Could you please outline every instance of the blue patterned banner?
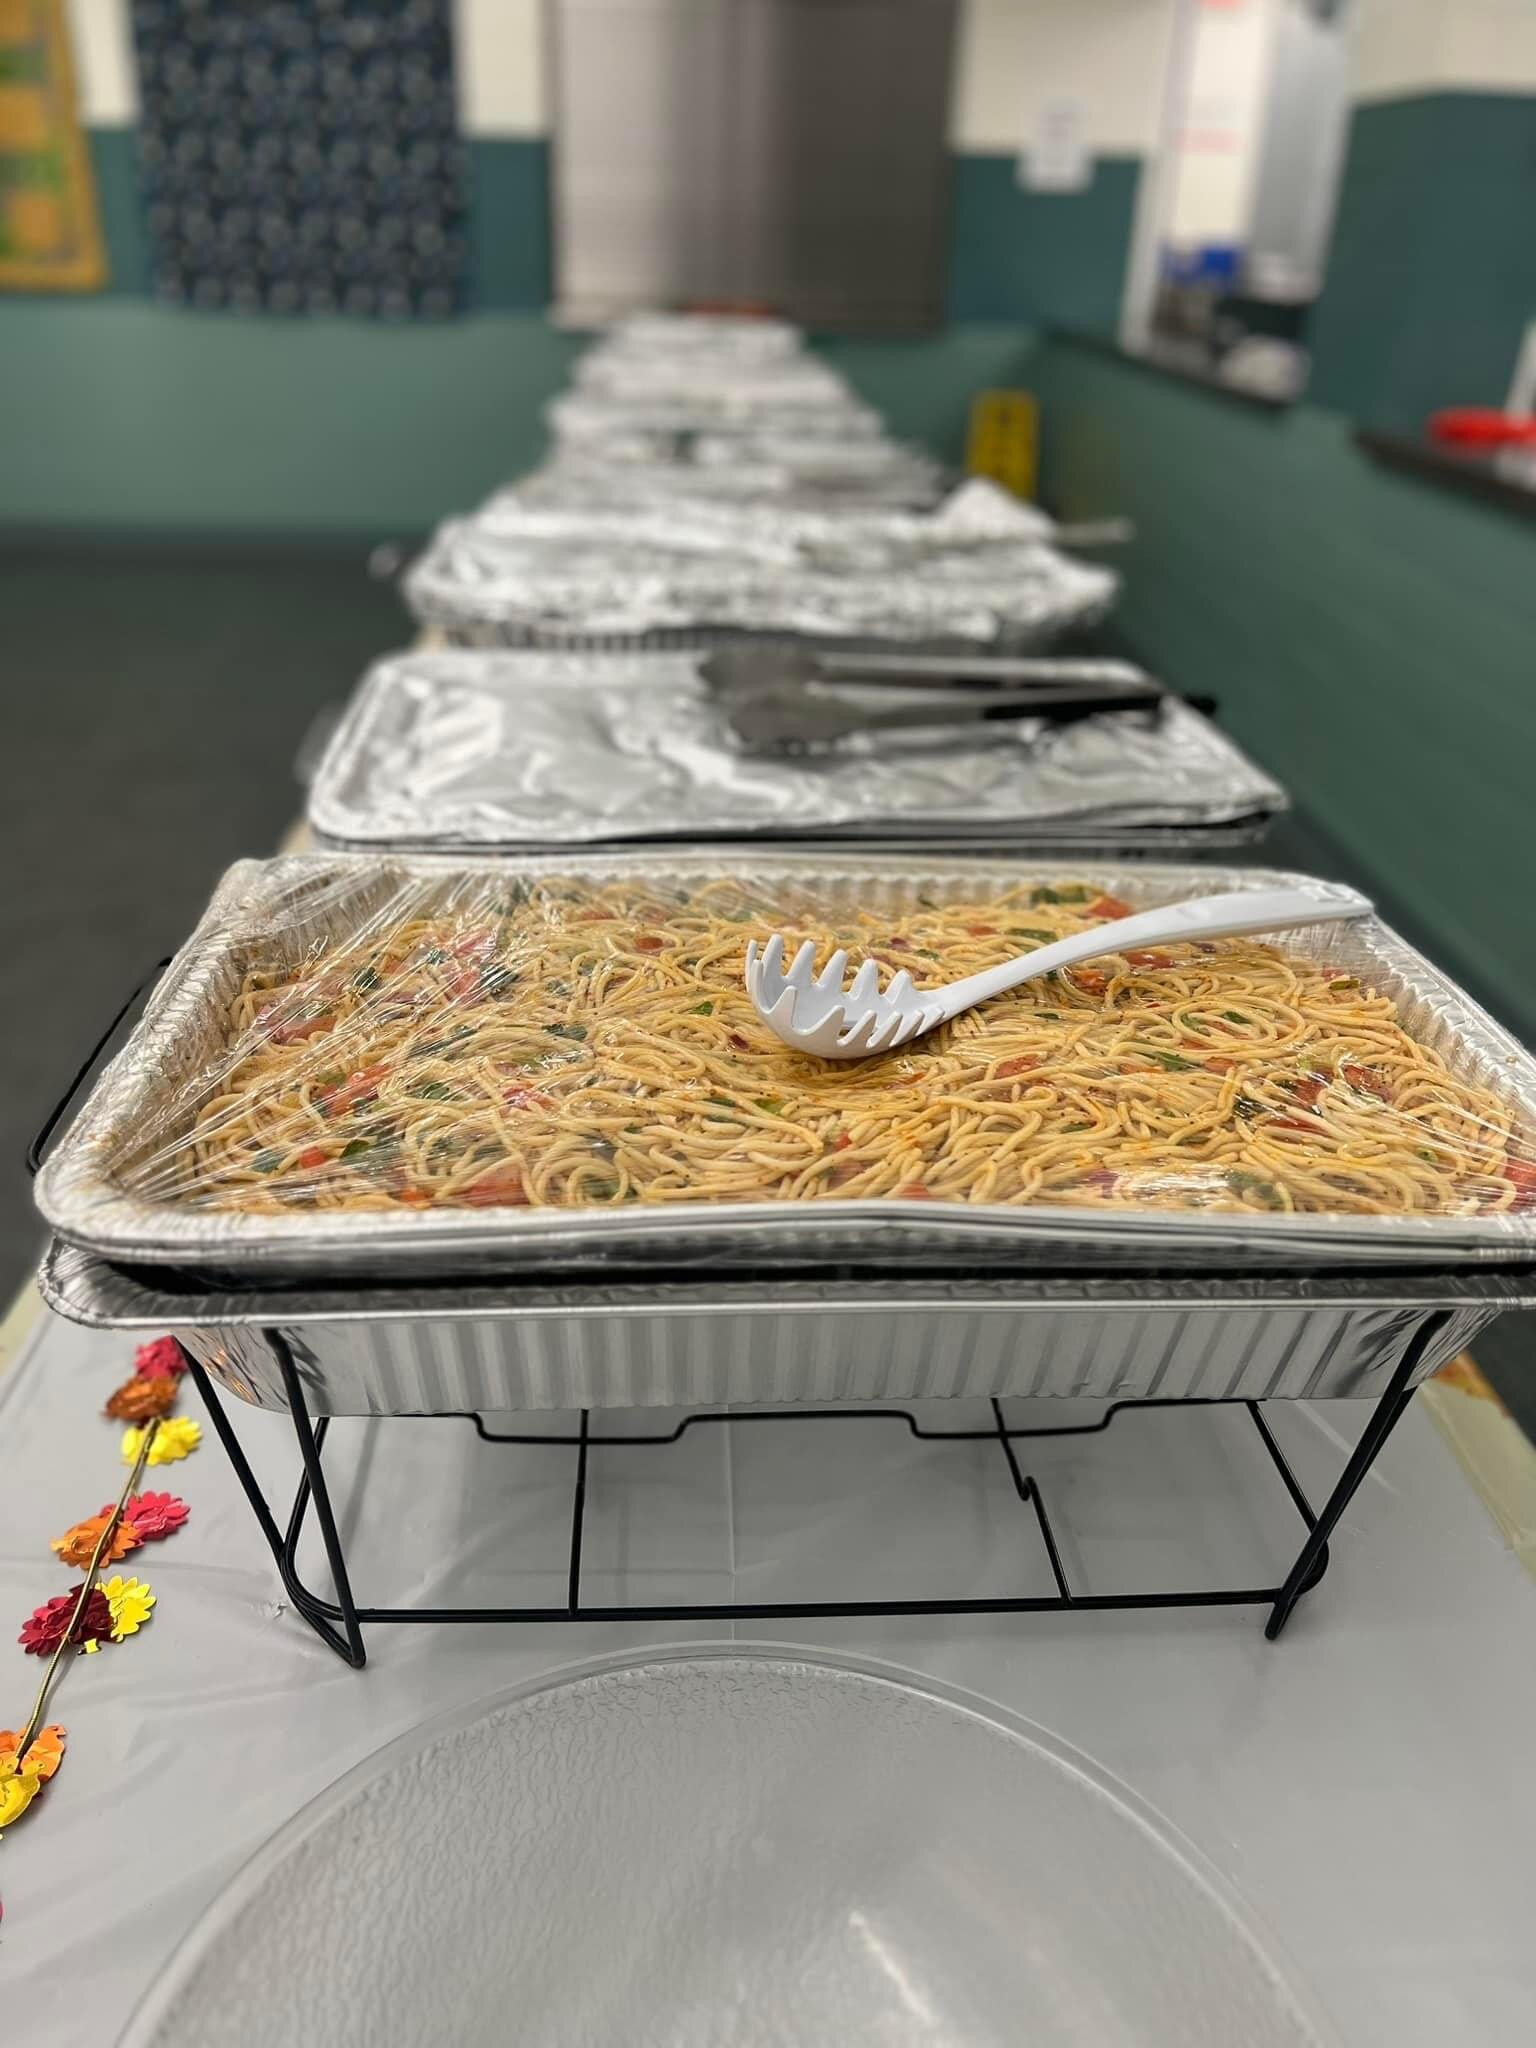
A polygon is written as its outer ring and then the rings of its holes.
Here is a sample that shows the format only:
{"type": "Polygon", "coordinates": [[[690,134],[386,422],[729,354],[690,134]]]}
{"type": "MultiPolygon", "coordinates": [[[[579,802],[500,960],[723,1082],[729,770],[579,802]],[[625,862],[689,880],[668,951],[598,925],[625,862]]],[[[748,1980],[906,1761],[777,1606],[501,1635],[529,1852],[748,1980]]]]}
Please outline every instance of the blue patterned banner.
{"type": "Polygon", "coordinates": [[[457,131],[448,0],[133,0],[142,112],[140,141],[157,296],[201,309],[397,318],[448,316],[463,305],[466,259],[464,148],[457,131]]]}

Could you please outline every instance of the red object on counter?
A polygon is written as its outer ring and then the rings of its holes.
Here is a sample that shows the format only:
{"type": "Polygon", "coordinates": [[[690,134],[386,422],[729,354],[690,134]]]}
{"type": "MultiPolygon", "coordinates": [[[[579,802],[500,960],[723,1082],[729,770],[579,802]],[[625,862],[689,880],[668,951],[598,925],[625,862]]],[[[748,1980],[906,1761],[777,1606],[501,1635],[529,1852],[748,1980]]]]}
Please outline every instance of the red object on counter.
{"type": "Polygon", "coordinates": [[[1427,427],[1430,439],[1443,445],[1488,449],[1514,445],[1536,445],[1536,418],[1513,415],[1492,408],[1460,407],[1443,410],[1431,416],[1427,427]]]}

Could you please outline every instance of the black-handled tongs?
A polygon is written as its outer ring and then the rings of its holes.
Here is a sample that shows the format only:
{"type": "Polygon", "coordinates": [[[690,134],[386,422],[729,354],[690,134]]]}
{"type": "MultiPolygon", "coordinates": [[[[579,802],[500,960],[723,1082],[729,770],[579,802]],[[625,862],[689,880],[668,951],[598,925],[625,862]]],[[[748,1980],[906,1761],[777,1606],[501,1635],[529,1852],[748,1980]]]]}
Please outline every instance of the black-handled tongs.
{"type": "Polygon", "coordinates": [[[701,673],[722,698],[727,719],[740,742],[751,750],[793,750],[872,731],[963,725],[1005,719],[1038,719],[1057,725],[1104,713],[1157,711],[1164,694],[1156,682],[1128,663],[991,656],[831,655],[750,645],[713,653],[701,665],[701,673]],[[921,704],[876,707],[858,702],[859,688],[922,690],[921,704]]]}

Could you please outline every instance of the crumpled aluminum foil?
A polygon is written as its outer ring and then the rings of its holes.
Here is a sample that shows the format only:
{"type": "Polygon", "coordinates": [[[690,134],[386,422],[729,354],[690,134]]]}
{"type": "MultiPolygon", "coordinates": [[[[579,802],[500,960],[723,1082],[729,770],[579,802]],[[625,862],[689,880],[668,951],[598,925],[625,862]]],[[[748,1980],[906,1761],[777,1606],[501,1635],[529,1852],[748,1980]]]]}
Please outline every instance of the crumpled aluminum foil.
{"type": "Polygon", "coordinates": [[[511,641],[572,645],[666,633],[706,641],[718,635],[755,632],[919,646],[1032,647],[1069,630],[1097,623],[1113,604],[1121,584],[1113,570],[1078,562],[1028,537],[889,559],[873,566],[808,561],[787,531],[775,541],[767,531],[756,553],[690,544],[690,528],[678,528],[666,546],[656,540],[511,538],[474,519],[446,521],[403,578],[403,591],[418,621],[451,630],[491,630],[511,641]]]}
{"type": "Polygon", "coordinates": [[[579,389],[550,400],[544,417],[558,443],[621,440],[637,435],[687,435],[735,426],[759,434],[846,440],[884,435],[884,424],[878,412],[845,394],[831,393],[818,397],[805,392],[774,397],[757,381],[701,383],[697,391],[627,397],[579,389]]]}
{"type": "Polygon", "coordinates": [[[473,517],[483,531],[505,539],[578,545],[603,541],[642,547],[677,548],[703,555],[727,555],[772,566],[842,571],[897,571],[938,556],[962,556],[986,549],[1050,541],[1056,526],[1048,516],[990,481],[975,478],[957,489],[939,510],[930,514],[848,507],[833,511],[800,507],[672,502],[657,506],[589,503],[569,509],[544,502],[537,490],[516,484],[493,495],[473,517]]]}
{"type": "MultiPolygon", "coordinates": [[[[1056,728],[1036,721],[862,735],[805,758],[745,754],[692,656],[672,654],[585,656],[526,653],[412,652],[384,660],[369,673],[327,751],[310,792],[309,821],[319,837],[352,845],[421,847],[582,844],[605,840],[901,830],[1028,845],[1093,834],[1099,843],[1162,842],[1170,827],[1205,827],[1264,818],[1285,808],[1286,794],[1210,723],[1175,699],[1156,717],[1103,715],[1056,728]]],[[[897,693],[860,691],[860,700],[884,701],[897,693]]]]}

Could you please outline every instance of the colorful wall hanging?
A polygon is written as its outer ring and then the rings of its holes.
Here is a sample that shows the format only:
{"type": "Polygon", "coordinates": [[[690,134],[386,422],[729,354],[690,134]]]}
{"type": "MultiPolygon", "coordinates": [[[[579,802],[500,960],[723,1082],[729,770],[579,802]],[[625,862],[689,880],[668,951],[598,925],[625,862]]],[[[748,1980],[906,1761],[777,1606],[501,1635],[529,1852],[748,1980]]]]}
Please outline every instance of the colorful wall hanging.
{"type": "Polygon", "coordinates": [[[77,118],[63,0],[0,0],[0,287],[28,291],[99,289],[107,277],[88,147],[77,118]]]}

